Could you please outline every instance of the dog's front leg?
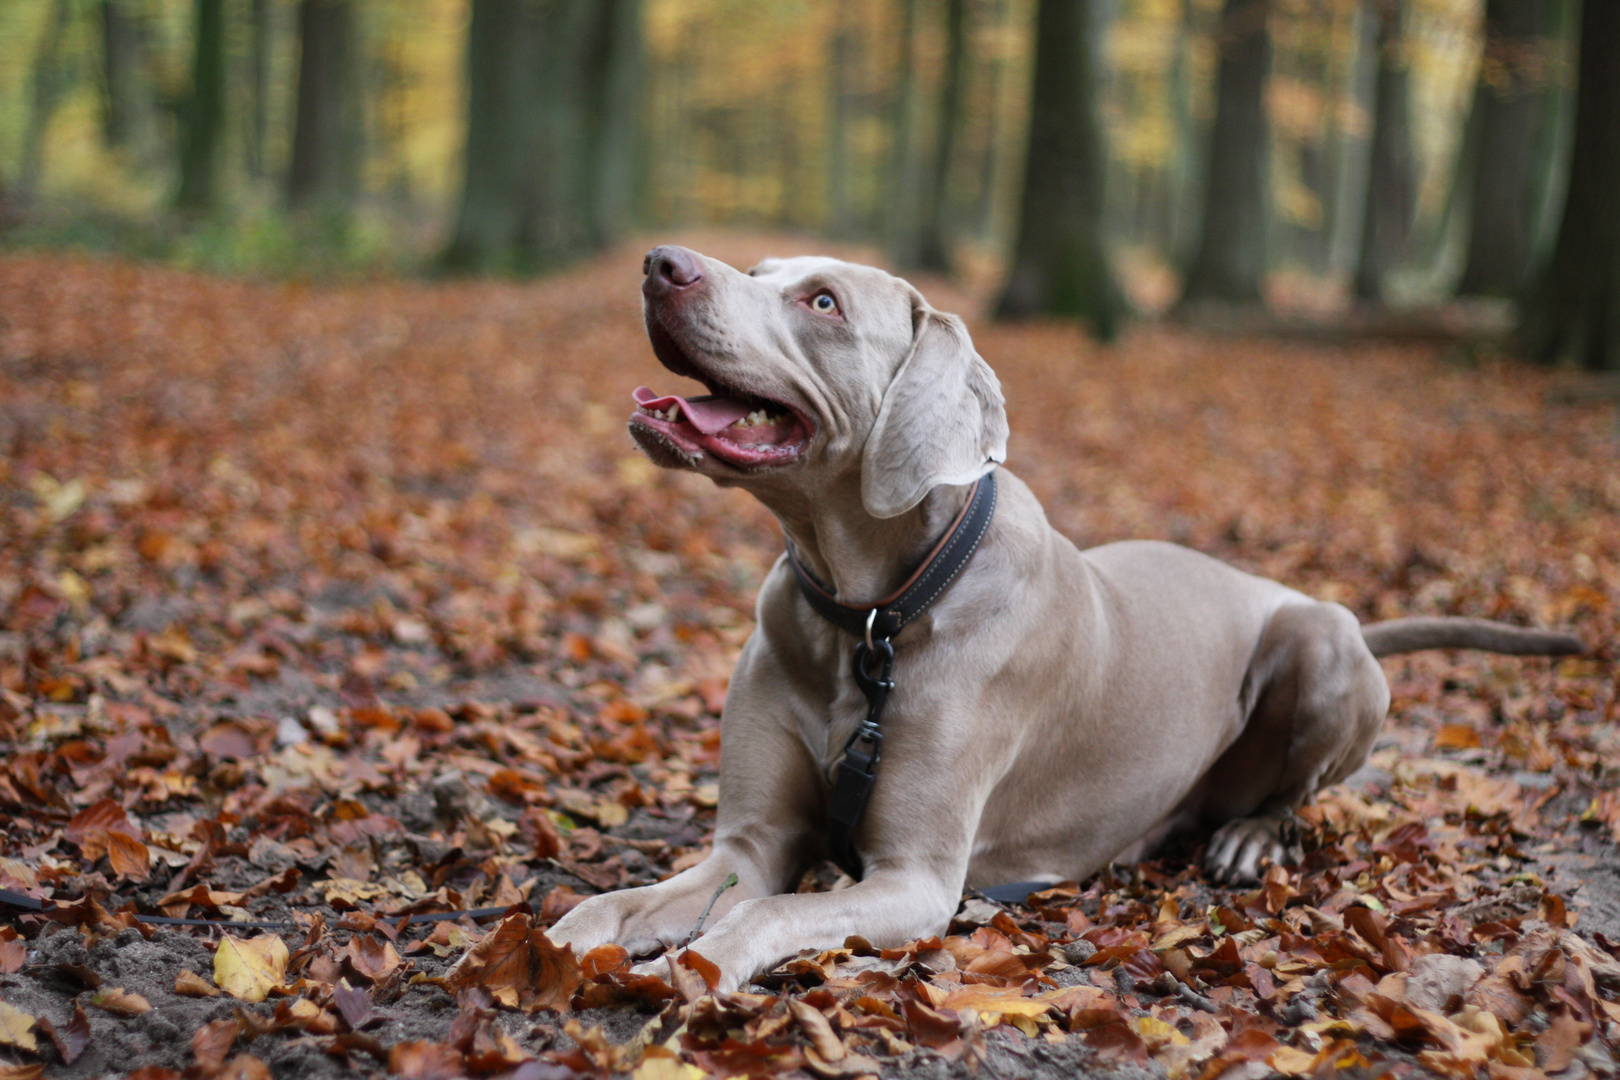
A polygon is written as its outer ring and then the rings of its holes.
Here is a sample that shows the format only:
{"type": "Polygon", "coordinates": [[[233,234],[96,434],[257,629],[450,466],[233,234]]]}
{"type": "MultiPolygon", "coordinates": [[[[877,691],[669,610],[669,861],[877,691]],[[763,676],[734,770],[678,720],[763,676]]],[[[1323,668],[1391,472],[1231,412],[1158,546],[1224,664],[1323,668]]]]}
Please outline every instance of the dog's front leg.
{"type": "Polygon", "coordinates": [[[713,851],[702,863],[656,885],[614,892],[588,899],[558,921],[548,934],[554,942],[570,944],[578,954],[605,943],[618,943],[634,955],[645,955],[686,943],[710,901],[715,902],[706,925],[712,927],[737,903],[794,888],[814,845],[812,813],[817,806],[816,767],[788,717],[784,719],[778,691],[784,679],[757,636],[745,646],[723,715],[719,810],[713,851]],[[723,884],[735,872],[738,883],[722,891],[723,884]]]}
{"type": "Polygon", "coordinates": [[[821,950],[841,946],[848,937],[859,934],[876,947],[890,947],[933,933],[943,933],[960,900],[961,874],[951,873],[949,881],[927,867],[911,866],[876,870],[850,888],[824,893],[775,895],[742,901],[693,944],[693,949],[717,965],[721,971],[720,992],[730,992],[787,957],[805,948],[821,950]]]}

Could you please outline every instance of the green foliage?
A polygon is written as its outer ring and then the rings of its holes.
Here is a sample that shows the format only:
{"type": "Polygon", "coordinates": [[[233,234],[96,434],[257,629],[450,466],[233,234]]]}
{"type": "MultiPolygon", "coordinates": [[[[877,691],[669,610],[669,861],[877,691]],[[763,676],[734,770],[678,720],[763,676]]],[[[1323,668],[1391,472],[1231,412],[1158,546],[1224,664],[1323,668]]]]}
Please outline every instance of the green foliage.
{"type": "Polygon", "coordinates": [[[36,215],[0,236],[0,250],[51,248],[156,261],[211,272],[271,278],[355,278],[387,273],[408,273],[421,264],[432,239],[417,226],[397,216],[373,212],[345,215],[293,214],[270,206],[220,214],[187,223],[172,217],[145,219],[98,211],[67,213],[57,211],[36,215]]]}

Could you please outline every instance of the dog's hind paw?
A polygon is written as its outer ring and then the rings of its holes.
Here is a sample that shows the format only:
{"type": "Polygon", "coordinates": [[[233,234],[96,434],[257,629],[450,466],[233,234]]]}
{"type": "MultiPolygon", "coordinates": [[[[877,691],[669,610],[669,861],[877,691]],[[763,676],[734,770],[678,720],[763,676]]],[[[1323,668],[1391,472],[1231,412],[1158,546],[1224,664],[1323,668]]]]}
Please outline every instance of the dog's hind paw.
{"type": "Polygon", "coordinates": [[[1226,886],[1258,882],[1266,863],[1280,864],[1290,861],[1297,839],[1297,826],[1292,813],[1263,814],[1229,821],[1214,832],[1207,847],[1204,860],[1204,871],[1213,882],[1226,886]]]}

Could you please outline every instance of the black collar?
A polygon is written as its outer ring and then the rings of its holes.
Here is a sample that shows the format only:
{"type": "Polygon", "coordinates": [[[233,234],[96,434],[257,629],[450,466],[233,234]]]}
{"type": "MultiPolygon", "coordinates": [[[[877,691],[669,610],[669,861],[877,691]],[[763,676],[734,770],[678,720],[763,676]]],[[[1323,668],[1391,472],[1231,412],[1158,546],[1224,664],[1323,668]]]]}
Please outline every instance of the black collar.
{"type": "Polygon", "coordinates": [[[834,598],[809,575],[789,544],[786,551],[801,593],[822,617],[852,634],[868,641],[890,638],[926,611],[957,577],[975,553],[992,520],[996,502],[996,485],[993,471],[978,479],[969,501],[932,553],[895,594],[870,606],[848,605],[834,598]]]}

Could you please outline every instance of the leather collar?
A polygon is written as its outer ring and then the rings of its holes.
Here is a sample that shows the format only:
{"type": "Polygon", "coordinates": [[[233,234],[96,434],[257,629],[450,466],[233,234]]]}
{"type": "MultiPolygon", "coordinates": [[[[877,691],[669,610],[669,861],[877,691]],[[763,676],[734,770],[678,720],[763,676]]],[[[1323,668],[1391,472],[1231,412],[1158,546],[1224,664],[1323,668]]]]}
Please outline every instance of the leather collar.
{"type": "Polygon", "coordinates": [[[926,560],[895,593],[873,605],[850,605],[837,600],[809,575],[788,543],[787,552],[801,594],[820,615],[844,630],[869,642],[891,638],[909,623],[920,617],[957,577],[976,551],[993,518],[997,493],[994,471],[979,478],[965,507],[926,560]]]}

